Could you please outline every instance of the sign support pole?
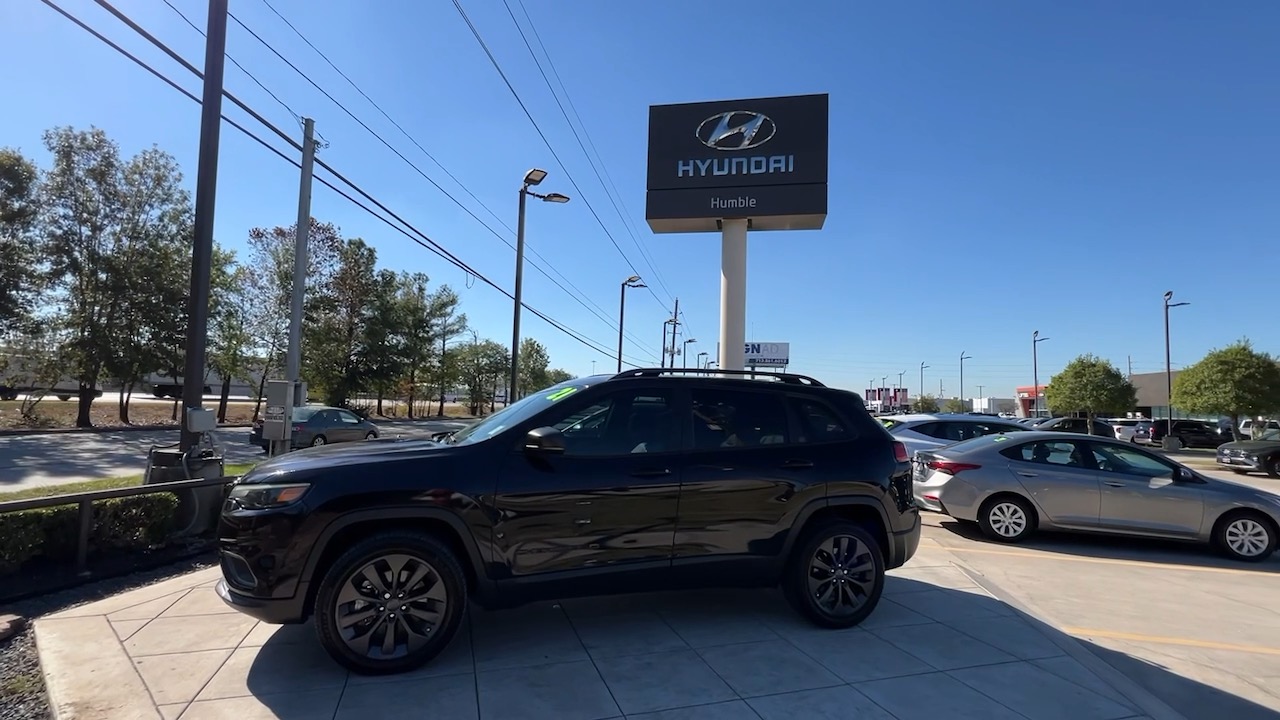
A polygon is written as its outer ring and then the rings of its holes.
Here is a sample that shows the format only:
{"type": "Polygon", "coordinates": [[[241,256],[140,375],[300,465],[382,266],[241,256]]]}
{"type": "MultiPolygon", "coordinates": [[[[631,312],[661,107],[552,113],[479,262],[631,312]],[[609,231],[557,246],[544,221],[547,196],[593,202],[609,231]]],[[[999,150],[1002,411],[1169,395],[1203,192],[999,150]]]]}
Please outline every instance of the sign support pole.
{"type": "Polygon", "coordinates": [[[725,370],[740,371],[744,370],[745,359],[747,255],[747,240],[748,220],[744,218],[721,220],[722,243],[719,348],[719,367],[725,370]]]}

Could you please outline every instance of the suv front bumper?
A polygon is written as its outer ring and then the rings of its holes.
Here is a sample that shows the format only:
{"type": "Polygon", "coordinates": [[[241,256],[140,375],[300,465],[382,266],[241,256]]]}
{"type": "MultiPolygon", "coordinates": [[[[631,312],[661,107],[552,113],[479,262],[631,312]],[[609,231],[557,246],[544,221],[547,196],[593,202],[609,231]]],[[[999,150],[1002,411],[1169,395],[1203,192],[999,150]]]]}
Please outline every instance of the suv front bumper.
{"type": "Polygon", "coordinates": [[[239,593],[229,587],[225,579],[220,579],[215,587],[216,593],[227,605],[241,613],[270,624],[294,624],[303,622],[305,618],[304,592],[289,598],[272,598],[268,599],[253,597],[239,593]]]}

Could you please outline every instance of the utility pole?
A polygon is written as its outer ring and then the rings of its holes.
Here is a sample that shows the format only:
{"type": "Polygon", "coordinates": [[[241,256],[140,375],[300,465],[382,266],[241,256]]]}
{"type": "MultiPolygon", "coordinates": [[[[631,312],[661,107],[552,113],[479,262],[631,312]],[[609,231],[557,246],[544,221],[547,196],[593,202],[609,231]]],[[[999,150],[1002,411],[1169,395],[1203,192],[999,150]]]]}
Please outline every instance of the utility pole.
{"type": "MultiPolygon", "coordinates": [[[[187,317],[188,321],[183,380],[183,405],[187,411],[202,409],[206,354],[218,163],[224,74],[228,0],[209,0],[206,34],[206,42],[194,215],[194,235],[187,317]]],[[[198,444],[198,434],[191,431],[188,419],[184,415],[180,440],[181,451],[189,451],[198,444]]]]}
{"type": "Polygon", "coordinates": [[[674,309],[671,321],[672,325],[672,330],[670,336],[670,363],[669,367],[675,369],[675,362],[677,343],[677,336],[680,324],[679,317],[679,300],[677,296],[674,302],[674,309]]]}
{"type": "Polygon", "coordinates": [[[1132,375],[1132,358],[1130,354],[1127,358],[1127,370],[1128,368],[1127,376],[1130,380],[1132,375]]]}
{"type": "Polygon", "coordinates": [[[929,367],[926,363],[922,361],[920,365],[920,376],[919,383],[918,394],[921,398],[924,394],[924,370],[929,367]]]}
{"type": "Polygon", "coordinates": [[[286,379],[292,383],[294,390],[293,405],[297,407],[305,404],[306,398],[299,392],[301,380],[300,362],[303,313],[309,261],[308,245],[311,216],[312,176],[315,151],[314,130],[315,124],[312,118],[303,118],[303,153],[302,157],[292,279],[290,318],[286,356],[286,379]]]}

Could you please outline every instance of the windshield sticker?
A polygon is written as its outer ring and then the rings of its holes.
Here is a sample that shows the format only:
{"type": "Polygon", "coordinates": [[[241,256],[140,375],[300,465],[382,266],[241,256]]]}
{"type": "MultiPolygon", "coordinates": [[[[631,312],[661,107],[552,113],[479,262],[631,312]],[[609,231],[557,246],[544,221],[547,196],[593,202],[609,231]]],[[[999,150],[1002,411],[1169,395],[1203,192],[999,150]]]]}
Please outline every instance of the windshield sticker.
{"type": "Polygon", "coordinates": [[[546,396],[547,400],[554,402],[558,401],[576,392],[578,388],[571,387],[567,387],[561,389],[546,396]]]}
{"type": "Polygon", "coordinates": [[[1008,440],[1009,438],[1005,435],[1002,434],[997,436],[994,440],[994,442],[1003,442],[1008,440]]]}

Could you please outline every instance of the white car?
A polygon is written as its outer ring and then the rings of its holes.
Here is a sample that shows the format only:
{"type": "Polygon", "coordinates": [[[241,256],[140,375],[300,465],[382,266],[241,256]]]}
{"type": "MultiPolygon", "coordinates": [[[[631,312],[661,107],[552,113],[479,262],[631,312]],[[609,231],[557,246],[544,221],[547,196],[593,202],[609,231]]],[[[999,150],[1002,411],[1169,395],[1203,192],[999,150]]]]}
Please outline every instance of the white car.
{"type": "Polygon", "coordinates": [[[1125,442],[1134,442],[1134,434],[1139,423],[1150,422],[1148,419],[1128,418],[1109,418],[1102,421],[1114,427],[1116,439],[1125,442]]]}
{"type": "Polygon", "coordinates": [[[962,414],[914,414],[879,418],[891,434],[905,445],[909,455],[913,456],[917,451],[934,449],[976,437],[993,434],[1026,431],[1032,428],[1010,420],[1004,420],[997,417],[962,414]]]}

